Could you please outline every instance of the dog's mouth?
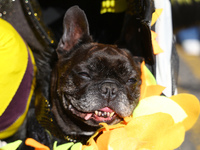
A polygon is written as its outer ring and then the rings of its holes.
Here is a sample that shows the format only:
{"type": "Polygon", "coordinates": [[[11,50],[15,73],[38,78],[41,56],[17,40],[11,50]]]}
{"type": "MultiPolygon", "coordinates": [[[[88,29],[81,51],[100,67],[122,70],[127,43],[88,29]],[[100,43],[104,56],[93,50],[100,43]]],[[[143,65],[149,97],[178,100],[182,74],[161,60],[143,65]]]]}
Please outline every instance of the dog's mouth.
{"type": "Polygon", "coordinates": [[[105,107],[101,109],[97,110],[93,112],[81,112],[76,109],[72,106],[70,106],[70,111],[75,115],[87,121],[88,120],[93,120],[97,122],[97,123],[104,122],[108,123],[108,124],[110,123],[118,116],[117,113],[110,108],[109,107],[105,107]]]}
{"type": "Polygon", "coordinates": [[[97,121],[98,122],[106,122],[111,120],[114,119],[117,114],[111,109],[108,107],[104,107],[106,108],[103,108],[99,110],[97,110],[93,113],[88,113],[85,117],[84,119],[87,120],[92,119],[97,121]]]}

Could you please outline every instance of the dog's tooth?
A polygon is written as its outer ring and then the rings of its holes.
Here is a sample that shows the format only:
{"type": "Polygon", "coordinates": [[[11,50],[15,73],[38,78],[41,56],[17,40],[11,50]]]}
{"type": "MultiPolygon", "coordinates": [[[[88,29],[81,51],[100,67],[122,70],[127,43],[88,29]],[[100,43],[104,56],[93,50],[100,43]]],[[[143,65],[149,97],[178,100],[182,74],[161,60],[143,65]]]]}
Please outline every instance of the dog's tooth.
{"type": "Polygon", "coordinates": [[[107,117],[109,117],[110,116],[110,112],[107,112],[107,117]]]}
{"type": "Polygon", "coordinates": [[[99,116],[103,115],[102,114],[99,110],[98,115],[99,116]]]}
{"type": "Polygon", "coordinates": [[[115,112],[110,113],[110,117],[111,117],[115,114],[114,113],[115,112]]]}
{"type": "Polygon", "coordinates": [[[98,111],[95,111],[95,115],[98,115],[98,111]]]}

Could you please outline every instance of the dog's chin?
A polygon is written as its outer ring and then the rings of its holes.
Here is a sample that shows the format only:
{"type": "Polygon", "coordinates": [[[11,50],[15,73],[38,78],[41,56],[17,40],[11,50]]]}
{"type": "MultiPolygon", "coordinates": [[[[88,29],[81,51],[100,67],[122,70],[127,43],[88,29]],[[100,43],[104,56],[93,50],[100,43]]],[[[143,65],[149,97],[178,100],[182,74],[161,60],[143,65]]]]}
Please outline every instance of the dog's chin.
{"type": "Polygon", "coordinates": [[[74,107],[71,104],[69,107],[70,109],[69,110],[76,118],[80,119],[85,123],[91,126],[98,127],[96,126],[101,126],[98,124],[103,122],[106,123],[110,125],[118,123],[124,119],[120,117],[119,116],[114,110],[113,110],[108,107],[105,107],[101,109],[97,110],[93,112],[85,112],[79,111],[74,107]]]}

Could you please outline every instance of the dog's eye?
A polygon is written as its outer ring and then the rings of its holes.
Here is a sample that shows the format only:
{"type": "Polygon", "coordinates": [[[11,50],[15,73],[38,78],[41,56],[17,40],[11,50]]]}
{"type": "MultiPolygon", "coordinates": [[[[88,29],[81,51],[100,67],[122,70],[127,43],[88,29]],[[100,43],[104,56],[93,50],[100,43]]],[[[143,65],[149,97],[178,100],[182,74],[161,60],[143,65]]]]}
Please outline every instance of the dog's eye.
{"type": "Polygon", "coordinates": [[[130,78],[128,81],[128,83],[134,84],[134,82],[135,84],[137,80],[134,78],[130,78]]]}
{"type": "Polygon", "coordinates": [[[86,72],[80,72],[78,73],[82,78],[89,79],[91,78],[89,74],[86,72]]]}

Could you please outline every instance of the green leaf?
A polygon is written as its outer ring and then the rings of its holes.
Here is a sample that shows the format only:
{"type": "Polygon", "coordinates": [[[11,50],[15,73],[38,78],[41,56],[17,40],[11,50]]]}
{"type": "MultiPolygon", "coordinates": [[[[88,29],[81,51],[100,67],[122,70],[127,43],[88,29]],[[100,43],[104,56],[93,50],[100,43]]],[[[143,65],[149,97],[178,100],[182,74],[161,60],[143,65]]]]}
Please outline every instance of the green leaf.
{"type": "Polygon", "coordinates": [[[74,144],[71,149],[72,150],[81,150],[82,149],[82,145],[79,141],[78,143],[74,144]]]}
{"type": "Polygon", "coordinates": [[[8,143],[8,144],[0,148],[0,150],[15,150],[19,147],[22,142],[21,140],[18,140],[11,143],[8,143]]]}
{"type": "Polygon", "coordinates": [[[75,144],[72,142],[64,144],[57,146],[57,141],[55,141],[53,146],[53,150],[67,150],[73,145],[75,144]]]}

